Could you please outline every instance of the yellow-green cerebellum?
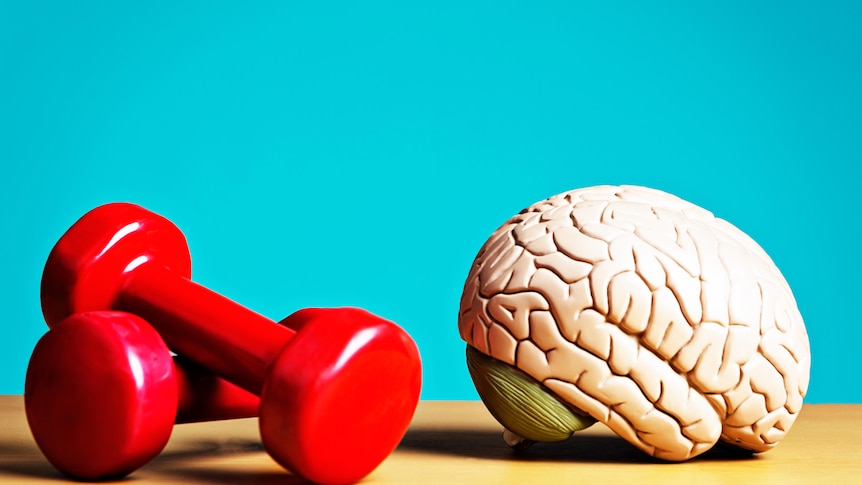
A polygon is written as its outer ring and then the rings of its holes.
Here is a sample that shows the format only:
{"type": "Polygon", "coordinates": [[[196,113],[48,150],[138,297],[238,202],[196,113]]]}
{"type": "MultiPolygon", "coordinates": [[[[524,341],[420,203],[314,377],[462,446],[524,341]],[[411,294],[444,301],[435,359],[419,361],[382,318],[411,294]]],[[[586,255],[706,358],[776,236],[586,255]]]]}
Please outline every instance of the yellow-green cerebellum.
{"type": "Polygon", "coordinates": [[[538,442],[554,442],[566,440],[575,432],[587,428],[596,421],[591,417],[577,413],[563,403],[542,384],[505,363],[484,354],[468,344],[466,353],[469,372],[482,401],[494,417],[507,429],[523,438],[538,442]]]}

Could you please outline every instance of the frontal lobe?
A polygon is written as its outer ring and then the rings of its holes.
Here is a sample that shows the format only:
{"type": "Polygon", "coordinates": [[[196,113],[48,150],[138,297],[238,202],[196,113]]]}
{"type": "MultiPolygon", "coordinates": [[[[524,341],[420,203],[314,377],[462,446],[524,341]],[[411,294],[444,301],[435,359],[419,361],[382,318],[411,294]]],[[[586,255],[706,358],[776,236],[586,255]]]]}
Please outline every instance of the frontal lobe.
{"type": "Polygon", "coordinates": [[[779,442],[795,421],[809,382],[810,350],[805,327],[788,284],[766,253],[749,236],[705,210],[666,193],[647,188],[602,186],[570,191],[536,203],[519,213],[494,232],[479,252],[466,281],[459,316],[459,330],[463,339],[475,348],[526,373],[577,410],[592,416],[650,455],[670,460],[683,460],[698,455],[720,440],[751,451],[765,451],[779,442]]]}

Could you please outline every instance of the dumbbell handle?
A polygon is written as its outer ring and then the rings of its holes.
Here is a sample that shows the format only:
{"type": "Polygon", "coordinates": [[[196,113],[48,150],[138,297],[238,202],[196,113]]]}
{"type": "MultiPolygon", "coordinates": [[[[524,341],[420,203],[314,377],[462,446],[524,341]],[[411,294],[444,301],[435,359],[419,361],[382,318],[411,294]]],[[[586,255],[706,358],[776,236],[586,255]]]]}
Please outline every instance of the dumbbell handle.
{"type": "Polygon", "coordinates": [[[127,271],[124,285],[117,302],[118,309],[136,314],[149,321],[172,350],[231,382],[257,395],[261,392],[267,368],[296,332],[265,317],[156,263],[143,262],[137,267],[127,271]]]}
{"type": "Polygon", "coordinates": [[[258,415],[260,401],[259,397],[217,376],[196,364],[181,356],[174,356],[174,362],[178,389],[176,423],[191,423],[254,417],[258,415]]]}

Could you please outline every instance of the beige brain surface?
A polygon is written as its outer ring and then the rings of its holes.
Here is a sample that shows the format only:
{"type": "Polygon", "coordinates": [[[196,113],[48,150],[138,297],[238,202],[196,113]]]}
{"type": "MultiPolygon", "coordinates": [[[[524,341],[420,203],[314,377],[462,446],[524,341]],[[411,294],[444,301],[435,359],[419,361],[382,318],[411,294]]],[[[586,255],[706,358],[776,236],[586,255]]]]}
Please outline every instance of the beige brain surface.
{"type": "Polygon", "coordinates": [[[677,461],[694,457],[721,441],[755,452],[767,451],[786,435],[800,411],[809,380],[810,349],[805,326],[787,282],[764,250],[740,230],[706,210],[664,192],[646,188],[601,186],[575,190],[538,202],[519,213],[494,232],[481,249],[466,280],[458,320],[460,336],[473,348],[518,370],[574,410],[606,424],[621,437],[652,456],[677,461]]]}

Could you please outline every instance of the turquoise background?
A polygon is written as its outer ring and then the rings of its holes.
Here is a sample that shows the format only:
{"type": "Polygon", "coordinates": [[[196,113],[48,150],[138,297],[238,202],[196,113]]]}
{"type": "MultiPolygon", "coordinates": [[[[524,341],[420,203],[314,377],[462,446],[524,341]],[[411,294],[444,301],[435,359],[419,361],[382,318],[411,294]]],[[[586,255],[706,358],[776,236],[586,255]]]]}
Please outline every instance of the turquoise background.
{"type": "Polygon", "coordinates": [[[772,256],[793,288],[808,327],[815,361],[808,402],[862,402],[859,357],[862,328],[857,318],[862,270],[858,246],[862,139],[862,2],[524,2],[437,1],[431,2],[0,2],[0,269],[3,318],[0,346],[0,393],[21,393],[29,353],[44,330],[37,297],[42,265],[58,236],[83,213],[101,203],[120,200],[138,203],[170,218],[186,233],[193,254],[196,280],[276,320],[303,306],[359,305],[400,323],[418,340],[425,366],[424,399],[475,399],[456,326],[460,290],[476,251],[495,228],[528,204],[564,190],[598,184],[640,184],[666,190],[707,208],[751,234],[772,256]]]}

